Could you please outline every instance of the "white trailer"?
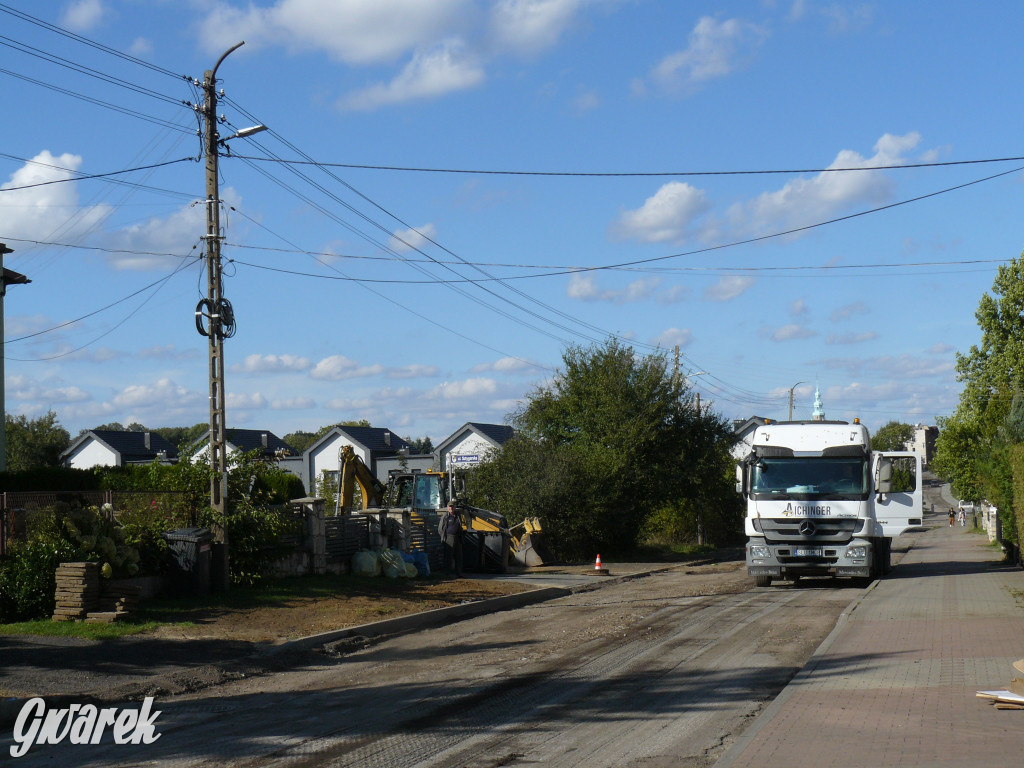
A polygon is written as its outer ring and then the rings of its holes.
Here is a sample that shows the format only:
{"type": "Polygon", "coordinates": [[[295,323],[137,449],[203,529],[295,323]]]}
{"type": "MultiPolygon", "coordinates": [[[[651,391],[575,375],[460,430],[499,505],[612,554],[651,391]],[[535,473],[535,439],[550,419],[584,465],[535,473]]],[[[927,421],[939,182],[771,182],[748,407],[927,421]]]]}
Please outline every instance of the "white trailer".
{"type": "Polygon", "coordinates": [[[914,452],[872,452],[868,430],[855,419],[853,423],[834,421],[769,422],[754,431],[751,451],[737,467],[737,489],[746,499],[745,533],[748,538],[745,561],[758,586],[770,586],[773,580],[796,580],[803,576],[844,576],[871,579],[880,577],[890,569],[891,539],[922,524],[921,455],[914,452]]]}

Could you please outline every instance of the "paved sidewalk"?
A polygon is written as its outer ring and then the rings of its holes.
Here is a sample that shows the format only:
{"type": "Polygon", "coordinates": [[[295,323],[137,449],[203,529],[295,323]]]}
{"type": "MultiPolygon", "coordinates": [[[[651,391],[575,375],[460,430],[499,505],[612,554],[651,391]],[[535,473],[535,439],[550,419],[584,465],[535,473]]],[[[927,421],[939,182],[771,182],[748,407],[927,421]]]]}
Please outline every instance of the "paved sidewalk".
{"type": "Polygon", "coordinates": [[[1001,553],[987,545],[986,537],[944,525],[914,536],[915,544],[887,579],[876,582],[847,611],[809,663],[716,764],[716,768],[753,765],[759,768],[952,767],[1018,768],[1024,764],[1024,711],[1001,711],[974,696],[977,690],[1005,688],[1016,673],[1011,663],[1024,657],[1024,571],[1000,565],[1001,553]]]}

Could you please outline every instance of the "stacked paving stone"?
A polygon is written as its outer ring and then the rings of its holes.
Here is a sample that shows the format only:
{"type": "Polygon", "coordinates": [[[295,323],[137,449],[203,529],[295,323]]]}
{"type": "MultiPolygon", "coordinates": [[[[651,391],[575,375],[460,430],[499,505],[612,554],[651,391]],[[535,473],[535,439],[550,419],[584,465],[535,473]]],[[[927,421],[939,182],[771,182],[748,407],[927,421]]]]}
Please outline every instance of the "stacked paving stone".
{"type": "Polygon", "coordinates": [[[90,611],[85,618],[86,622],[97,623],[104,622],[109,623],[128,617],[139,605],[142,587],[126,585],[111,589],[104,588],[95,606],[95,611],[90,611]]]}
{"type": "Polygon", "coordinates": [[[100,572],[98,563],[80,562],[82,563],[61,563],[56,572],[56,605],[53,617],[53,621],[83,620],[93,610],[100,595],[100,572]]]}

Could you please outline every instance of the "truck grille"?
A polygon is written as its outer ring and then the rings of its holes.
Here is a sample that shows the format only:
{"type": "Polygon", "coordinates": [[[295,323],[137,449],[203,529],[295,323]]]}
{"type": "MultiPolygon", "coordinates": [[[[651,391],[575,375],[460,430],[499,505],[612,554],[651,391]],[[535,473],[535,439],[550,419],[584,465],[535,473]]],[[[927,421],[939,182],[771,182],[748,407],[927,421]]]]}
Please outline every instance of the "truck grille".
{"type": "Polygon", "coordinates": [[[761,518],[755,521],[755,527],[759,528],[768,543],[793,543],[808,542],[841,544],[850,540],[859,523],[856,518],[830,519],[814,518],[779,519],[761,518]]]}

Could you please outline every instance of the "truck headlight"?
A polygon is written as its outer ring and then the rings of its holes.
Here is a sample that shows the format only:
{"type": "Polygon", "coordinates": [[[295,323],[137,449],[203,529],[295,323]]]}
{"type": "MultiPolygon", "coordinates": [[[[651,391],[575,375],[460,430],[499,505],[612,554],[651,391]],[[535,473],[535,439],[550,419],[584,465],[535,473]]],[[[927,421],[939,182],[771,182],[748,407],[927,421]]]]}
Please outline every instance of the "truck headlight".
{"type": "Polygon", "coordinates": [[[867,557],[867,547],[863,545],[853,546],[847,548],[846,553],[846,557],[849,559],[863,559],[867,557]]]}
{"type": "Polygon", "coordinates": [[[750,557],[755,558],[769,558],[771,554],[769,547],[761,545],[751,545],[749,548],[750,557]]]}

